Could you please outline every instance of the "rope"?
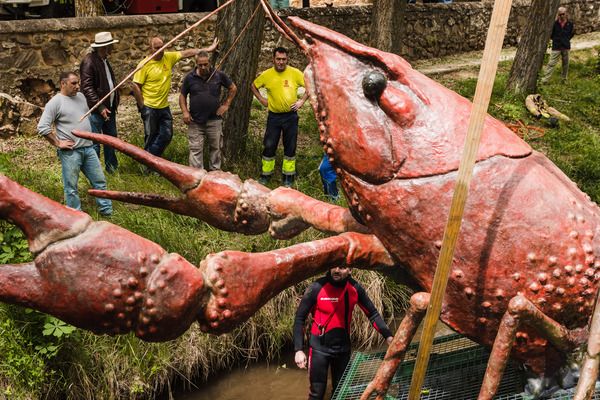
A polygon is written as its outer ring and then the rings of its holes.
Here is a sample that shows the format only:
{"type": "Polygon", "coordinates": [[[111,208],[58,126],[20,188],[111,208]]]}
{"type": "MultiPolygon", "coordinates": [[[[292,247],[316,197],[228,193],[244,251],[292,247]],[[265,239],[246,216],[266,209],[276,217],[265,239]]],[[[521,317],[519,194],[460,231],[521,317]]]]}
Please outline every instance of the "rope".
{"type": "Polygon", "coordinates": [[[207,80],[208,83],[216,72],[222,65],[231,52],[235,47],[237,43],[250,25],[250,24],[255,17],[260,6],[260,1],[256,7],[251,16],[232,44],[225,54],[221,59],[218,64],[213,70],[213,71],[207,80]]]}

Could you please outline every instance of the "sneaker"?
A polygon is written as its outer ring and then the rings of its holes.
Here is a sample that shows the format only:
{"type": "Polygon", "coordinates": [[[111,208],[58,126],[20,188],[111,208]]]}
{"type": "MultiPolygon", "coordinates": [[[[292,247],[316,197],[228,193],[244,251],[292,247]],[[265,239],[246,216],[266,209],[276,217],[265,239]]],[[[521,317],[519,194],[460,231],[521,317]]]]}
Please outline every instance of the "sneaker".
{"type": "Polygon", "coordinates": [[[267,185],[268,184],[270,180],[270,176],[268,175],[261,174],[259,178],[258,177],[258,182],[263,185],[267,185]]]}

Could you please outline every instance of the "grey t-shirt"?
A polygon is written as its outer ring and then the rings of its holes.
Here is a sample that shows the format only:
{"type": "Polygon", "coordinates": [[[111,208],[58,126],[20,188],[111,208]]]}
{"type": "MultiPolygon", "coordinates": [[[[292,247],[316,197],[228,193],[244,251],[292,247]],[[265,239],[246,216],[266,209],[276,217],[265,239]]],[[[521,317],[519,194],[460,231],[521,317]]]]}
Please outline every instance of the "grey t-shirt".
{"type": "Polygon", "coordinates": [[[91,131],[91,126],[88,117],[80,122],[80,118],[89,110],[86,100],[83,94],[79,92],[74,97],[66,96],[60,93],[56,94],[46,105],[43,112],[37,127],[39,134],[44,136],[52,132],[52,125],[55,125],[56,135],[59,140],[72,140],[75,144],[74,148],[86,147],[93,145],[92,141],[74,136],[71,132],[73,130],[91,131]]]}

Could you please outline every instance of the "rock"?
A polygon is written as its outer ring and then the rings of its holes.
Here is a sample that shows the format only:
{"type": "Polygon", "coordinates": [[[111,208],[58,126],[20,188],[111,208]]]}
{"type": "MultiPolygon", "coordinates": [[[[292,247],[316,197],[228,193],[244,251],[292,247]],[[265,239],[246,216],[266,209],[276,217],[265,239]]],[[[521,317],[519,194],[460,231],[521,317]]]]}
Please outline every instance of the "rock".
{"type": "Polygon", "coordinates": [[[0,93],[0,137],[5,138],[21,132],[21,131],[26,124],[31,131],[32,123],[42,114],[42,108],[27,102],[17,97],[13,97],[5,93],[0,93]]]}

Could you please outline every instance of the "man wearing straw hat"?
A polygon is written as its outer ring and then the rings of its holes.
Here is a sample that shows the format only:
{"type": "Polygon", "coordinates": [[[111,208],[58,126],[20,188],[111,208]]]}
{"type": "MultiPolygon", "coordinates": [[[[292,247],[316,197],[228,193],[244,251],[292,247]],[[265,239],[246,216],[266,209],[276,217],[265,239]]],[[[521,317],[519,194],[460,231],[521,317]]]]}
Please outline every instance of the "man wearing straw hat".
{"type": "MultiPolygon", "coordinates": [[[[88,106],[91,108],[114,88],[116,84],[115,76],[108,59],[113,49],[113,44],[120,41],[113,39],[111,32],[100,32],[95,35],[95,40],[91,45],[92,51],[85,56],[80,65],[81,91],[85,96],[88,106]]],[[[119,102],[119,92],[115,91],[99,105],[97,109],[89,116],[92,132],[105,134],[117,138],[116,113],[119,102]]],[[[109,173],[114,173],[118,167],[118,162],[115,151],[112,147],[104,145],[105,170],[109,173]]],[[[100,145],[95,144],[94,148],[100,158],[100,145]]]]}
{"type": "MultiPolygon", "coordinates": [[[[215,40],[212,45],[204,49],[188,49],[181,51],[170,52],[162,51],[158,53],[139,70],[135,74],[133,80],[135,84],[133,88],[139,111],[144,122],[145,139],[144,149],[154,155],[161,156],[171,140],[173,130],[171,113],[168,100],[168,96],[171,86],[172,69],[177,62],[184,58],[192,57],[202,52],[212,52],[216,47],[219,41],[215,40]]],[[[150,53],[153,54],[164,46],[163,39],[154,36],[150,41],[150,53]]]]}

